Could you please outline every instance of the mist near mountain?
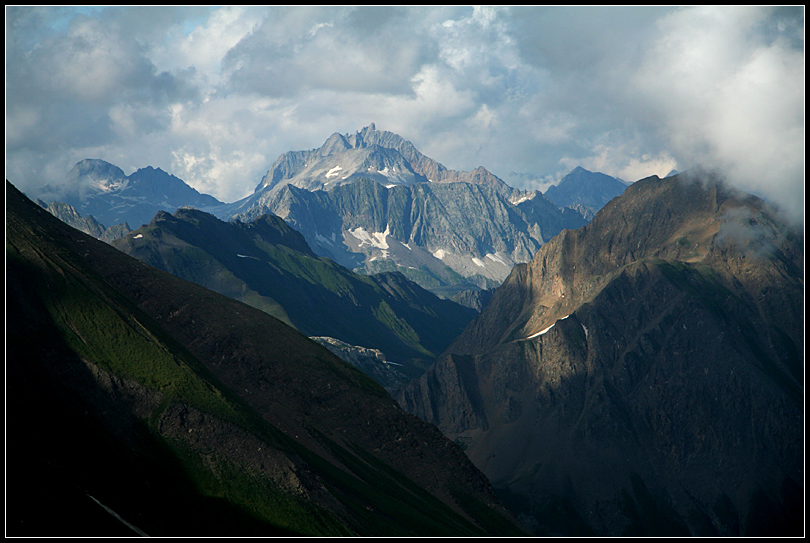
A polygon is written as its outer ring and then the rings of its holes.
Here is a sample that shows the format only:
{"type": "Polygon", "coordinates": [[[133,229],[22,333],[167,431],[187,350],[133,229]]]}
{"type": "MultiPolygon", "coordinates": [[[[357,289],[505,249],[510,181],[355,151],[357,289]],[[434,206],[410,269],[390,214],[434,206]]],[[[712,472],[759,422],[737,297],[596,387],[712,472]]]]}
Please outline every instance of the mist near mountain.
{"type": "Polygon", "coordinates": [[[158,211],[173,212],[181,206],[192,206],[204,209],[214,208],[223,204],[210,195],[200,193],[178,178],[158,168],[144,167],[127,176],[119,167],[99,159],[86,159],[77,163],[68,174],[64,183],[60,185],[47,185],[31,191],[32,196],[47,202],[58,201],[71,205],[83,216],[91,215],[99,222],[106,225],[126,223],[135,228],[149,223],[158,211]]]}
{"type": "Polygon", "coordinates": [[[764,201],[736,190],[707,172],[691,171],[663,179],[655,177],[636,182],[607,204],[585,228],[563,232],[543,246],[529,264],[518,264],[484,310],[424,376],[411,382],[397,397],[406,409],[433,423],[463,447],[511,507],[540,535],[793,535],[802,534],[804,439],[804,240],[802,232],[782,222],[764,201]]]}

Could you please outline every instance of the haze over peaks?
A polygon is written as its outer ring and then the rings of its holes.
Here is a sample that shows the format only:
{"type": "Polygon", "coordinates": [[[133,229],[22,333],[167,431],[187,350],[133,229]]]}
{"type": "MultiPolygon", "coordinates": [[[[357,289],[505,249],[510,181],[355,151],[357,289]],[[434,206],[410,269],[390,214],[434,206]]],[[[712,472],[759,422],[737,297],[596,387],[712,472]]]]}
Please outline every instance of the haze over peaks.
{"type": "Polygon", "coordinates": [[[149,166],[137,170],[127,177],[119,167],[99,159],[86,159],[77,163],[68,174],[66,182],[59,186],[47,185],[31,192],[34,197],[48,202],[57,201],[69,204],[84,216],[91,215],[104,225],[109,226],[125,222],[134,227],[149,223],[158,211],[174,212],[179,207],[192,206],[204,209],[215,208],[223,204],[211,196],[200,193],[180,179],[160,169],[149,166]]]}

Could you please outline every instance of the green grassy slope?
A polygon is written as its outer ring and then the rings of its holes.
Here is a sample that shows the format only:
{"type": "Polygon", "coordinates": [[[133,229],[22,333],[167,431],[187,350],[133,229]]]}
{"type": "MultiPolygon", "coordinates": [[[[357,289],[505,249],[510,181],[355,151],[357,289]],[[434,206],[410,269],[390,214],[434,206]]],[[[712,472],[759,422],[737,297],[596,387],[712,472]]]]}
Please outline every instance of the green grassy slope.
{"type": "MultiPolygon", "coordinates": [[[[60,223],[7,185],[7,376],[7,534],[56,536],[165,535],[477,535],[514,532],[514,527],[493,511],[495,526],[486,515],[463,515],[453,501],[440,500],[394,466],[371,455],[367,444],[352,449],[326,436],[307,441],[303,434],[323,436],[333,432],[332,424],[309,430],[294,422],[303,415],[261,407],[281,397],[270,392],[257,401],[235,393],[231,377],[193,351],[193,342],[181,340],[136,300],[139,293],[158,305],[190,297],[205,309],[194,314],[223,322],[208,332],[240,340],[239,311],[245,311],[250,322],[256,321],[253,309],[125,259],[105,279],[91,262],[112,264],[118,252],[60,223]],[[123,292],[116,280],[131,289],[123,292]]],[[[317,375],[319,388],[333,389],[350,398],[359,412],[394,404],[380,386],[280,322],[269,318],[255,327],[268,345],[279,347],[279,377],[287,379],[286,389],[317,375]],[[290,362],[288,352],[303,353],[300,360],[290,362]]],[[[354,441],[374,442],[379,431],[350,428],[354,441]]],[[[252,367],[249,359],[224,360],[226,367],[252,367]]],[[[474,488],[464,486],[462,494],[481,500],[474,488]]],[[[314,392],[310,405],[330,401],[314,392]]],[[[214,344],[228,350],[227,341],[216,337],[214,344]]],[[[405,431],[419,436],[420,426],[405,431]]],[[[299,393],[312,394],[312,383],[299,393]]]]}
{"type": "Polygon", "coordinates": [[[421,374],[432,361],[463,329],[476,312],[440,298],[415,285],[405,286],[406,281],[397,274],[370,276],[356,274],[325,258],[316,257],[300,236],[277,217],[265,215],[250,223],[225,223],[206,213],[183,209],[172,215],[162,213],[149,225],[114,243],[115,247],[149,264],[253,306],[279,318],[309,336],[330,336],[354,345],[383,350],[389,360],[403,364],[402,372],[411,377],[421,374]]]}

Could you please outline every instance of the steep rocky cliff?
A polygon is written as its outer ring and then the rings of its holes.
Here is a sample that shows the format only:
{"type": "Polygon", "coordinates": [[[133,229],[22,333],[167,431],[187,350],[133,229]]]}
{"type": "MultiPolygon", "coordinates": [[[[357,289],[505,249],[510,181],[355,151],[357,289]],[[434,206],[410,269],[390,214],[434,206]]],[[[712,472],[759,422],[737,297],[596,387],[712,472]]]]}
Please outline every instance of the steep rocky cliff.
{"type": "Polygon", "coordinates": [[[586,222],[572,210],[562,211],[538,193],[521,198],[517,190],[511,197],[490,186],[463,182],[386,187],[372,179],[362,178],[328,191],[310,191],[287,185],[274,192],[264,192],[253,201],[250,207],[237,215],[240,220],[248,221],[266,213],[278,215],[303,234],[315,252],[331,258],[349,268],[368,273],[397,270],[427,289],[485,287],[498,286],[517,262],[528,262],[540,246],[563,229],[580,227],[586,222]]]}
{"type": "Polygon", "coordinates": [[[800,533],[803,507],[804,257],[802,231],[781,223],[762,201],[729,188],[709,174],[696,171],[661,180],[656,177],[637,182],[603,208],[587,227],[562,233],[546,244],[529,264],[517,266],[482,313],[424,376],[414,382],[398,397],[402,405],[454,438],[514,507],[532,521],[537,533],[628,535],[654,534],[737,535],[800,533]]]}

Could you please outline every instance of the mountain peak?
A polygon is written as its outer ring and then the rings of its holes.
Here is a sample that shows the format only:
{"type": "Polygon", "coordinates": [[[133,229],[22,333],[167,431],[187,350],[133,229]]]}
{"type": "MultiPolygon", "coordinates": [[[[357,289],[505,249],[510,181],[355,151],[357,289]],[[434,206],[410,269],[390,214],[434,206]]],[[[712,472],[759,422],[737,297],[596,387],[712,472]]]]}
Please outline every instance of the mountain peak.
{"type": "Polygon", "coordinates": [[[627,185],[615,178],[603,173],[589,171],[580,166],[578,166],[560,180],[557,185],[553,185],[546,190],[544,196],[560,207],[568,207],[576,210],[588,220],[594,216],[605,204],[613,198],[623,193],[627,185]]]}
{"type": "Polygon", "coordinates": [[[402,407],[441,428],[449,438],[465,442],[465,453],[516,503],[522,502],[544,531],[577,536],[587,526],[595,535],[642,534],[740,535],[801,533],[803,462],[803,241],[801,231],[791,231],[756,197],[742,193],[709,176],[681,175],[664,179],[653,177],[638,181],[604,207],[589,224],[578,230],[565,230],[540,248],[528,265],[516,266],[479,316],[425,374],[397,393],[402,407]],[[553,517],[551,512],[565,509],[567,518],[553,517]],[[722,502],[725,519],[716,516],[722,502]],[[652,522],[650,512],[662,515],[652,522]]]}
{"type": "Polygon", "coordinates": [[[77,179],[80,177],[91,177],[95,179],[104,179],[117,180],[124,179],[126,176],[120,168],[106,161],[99,159],[90,159],[89,158],[80,161],[74,165],[69,174],[70,179],[77,179]]]}
{"type": "Polygon", "coordinates": [[[443,183],[463,182],[493,186],[502,192],[512,190],[501,180],[482,167],[470,172],[448,170],[445,166],[421,153],[411,142],[392,132],[378,130],[374,122],[355,133],[343,135],[339,133],[332,134],[321,148],[308,151],[292,151],[282,154],[275,162],[256,189],[256,193],[273,190],[288,183],[309,190],[331,190],[338,186],[352,183],[358,178],[369,178],[387,187],[398,185],[410,185],[427,181],[443,183]],[[366,159],[369,149],[376,147],[385,149],[385,159],[377,164],[367,164],[366,159]]]}
{"type": "Polygon", "coordinates": [[[336,132],[330,136],[319,150],[320,156],[327,156],[347,150],[352,148],[352,146],[346,138],[346,137],[341,134],[336,132]]]}

